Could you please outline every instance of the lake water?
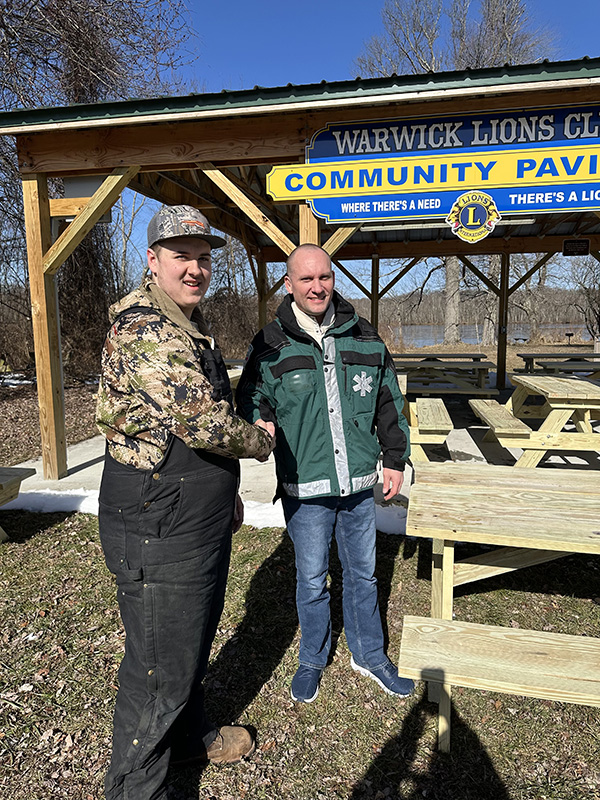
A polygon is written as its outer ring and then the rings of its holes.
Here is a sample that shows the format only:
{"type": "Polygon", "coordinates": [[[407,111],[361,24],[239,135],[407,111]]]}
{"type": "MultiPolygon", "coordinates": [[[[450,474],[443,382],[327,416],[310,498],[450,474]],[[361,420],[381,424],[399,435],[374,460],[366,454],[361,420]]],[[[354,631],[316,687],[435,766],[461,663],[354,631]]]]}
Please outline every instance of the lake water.
{"type": "MultiPolygon", "coordinates": [[[[444,338],[444,325],[420,325],[408,324],[401,326],[401,333],[404,347],[422,347],[443,344],[444,338]]],[[[573,340],[590,342],[591,338],[585,327],[580,325],[550,324],[543,324],[539,326],[540,333],[547,343],[568,344],[566,333],[574,333],[573,340]]],[[[529,337],[529,327],[527,323],[508,325],[508,339],[509,343],[527,342],[529,337]]],[[[479,345],[481,341],[482,327],[475,325],[461,325],[461,341],[466,344],[479,345]]]]}

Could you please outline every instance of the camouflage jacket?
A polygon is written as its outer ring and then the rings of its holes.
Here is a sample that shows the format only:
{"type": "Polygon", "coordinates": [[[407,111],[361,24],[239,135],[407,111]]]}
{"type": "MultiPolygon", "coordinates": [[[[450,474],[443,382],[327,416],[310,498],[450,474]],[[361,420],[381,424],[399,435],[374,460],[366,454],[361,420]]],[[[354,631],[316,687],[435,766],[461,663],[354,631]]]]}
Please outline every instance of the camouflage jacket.
{"type": "Polygon", "coordinates": [[[154,468],[162,458],[171,435],[175,435],[191,448],[201,448],[231,458],[264,457],[271,451],[271,437],[233,413],[229,383],[220,353],[215,348],[199,310],[195,309],[190,322],[176,304],[150,279],[110,308],[111,326],[104,345],[96,418],[98,428],[106,437],[110,454],[120,462],[145,470],[154,468]]]}

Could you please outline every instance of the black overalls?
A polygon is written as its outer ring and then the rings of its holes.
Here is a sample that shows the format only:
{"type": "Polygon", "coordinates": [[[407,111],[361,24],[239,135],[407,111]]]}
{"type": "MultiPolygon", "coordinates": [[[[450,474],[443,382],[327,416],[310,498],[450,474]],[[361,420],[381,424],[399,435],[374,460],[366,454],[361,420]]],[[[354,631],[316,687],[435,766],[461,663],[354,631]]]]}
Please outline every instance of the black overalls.
{"type": "MultiPolygon", "coordinates": [[[[107,453],[99,497],[99,528],[107,565],[117,578],[119,608],[126,633],[125,655],[119,670],[119,688],[115,709],[112,759],[105,783],[107,800],[163,800],[167,797],[165,783],[170,757],[183,758],[198,754],[216,738],[216,727],[206,719],[201,681],[205,676],[210,650],[223,607],[239,471],[239,461],[188,447],[178,438],[172,435],[164,458],[154,469],[146,471],[119,463],[107,453]]],[[[213,385],[215,400],[231,394],[226,371],[218,351],[205,350],[201,354],[202,369],[213,385]]]]}

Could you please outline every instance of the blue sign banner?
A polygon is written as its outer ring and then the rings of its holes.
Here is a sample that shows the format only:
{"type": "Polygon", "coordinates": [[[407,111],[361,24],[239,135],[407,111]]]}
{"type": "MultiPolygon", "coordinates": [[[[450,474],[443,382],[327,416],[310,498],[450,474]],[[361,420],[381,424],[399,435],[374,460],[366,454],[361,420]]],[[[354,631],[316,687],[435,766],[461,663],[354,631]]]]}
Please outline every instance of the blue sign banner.
{"type": "MultiPolygon", "coordinates": [[[[454,116],[330,124],[315,134],[306,150],[306,163],[274,167],[268,176],[267,188],[276,201],[308,201],[316,215],[330,222],[383,221],[445,217],[456,233],[456,216],[467,219],[467,215],[459,213],[474,192],[486,193],[483,206],[491,215],[485,236],[503,215],[592,210],[600,210],[600,108],[577,106],[454,116]]],[[[471,206],[469,220],[480,214],[471,206]]]]}

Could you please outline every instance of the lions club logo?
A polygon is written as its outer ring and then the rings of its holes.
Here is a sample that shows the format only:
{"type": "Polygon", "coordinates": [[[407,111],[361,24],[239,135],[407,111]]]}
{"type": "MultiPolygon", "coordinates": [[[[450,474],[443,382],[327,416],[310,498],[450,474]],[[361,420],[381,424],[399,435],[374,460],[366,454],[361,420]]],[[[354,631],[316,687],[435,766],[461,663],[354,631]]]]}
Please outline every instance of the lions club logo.
{"type": "Polygon", "coordinates": [[[447,223],[451,226],[452,232],[464,241],[471,243],[478,242],[490,234],[501,218],[492,197],[480,191],[471,191],[460,195],[454,203],[446,219],[447,223]]]}

